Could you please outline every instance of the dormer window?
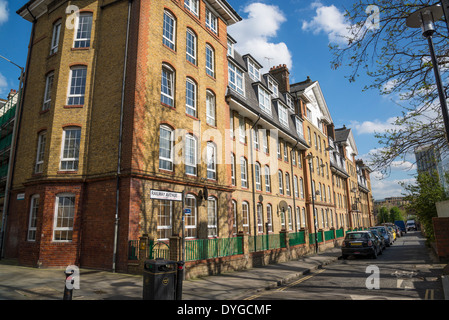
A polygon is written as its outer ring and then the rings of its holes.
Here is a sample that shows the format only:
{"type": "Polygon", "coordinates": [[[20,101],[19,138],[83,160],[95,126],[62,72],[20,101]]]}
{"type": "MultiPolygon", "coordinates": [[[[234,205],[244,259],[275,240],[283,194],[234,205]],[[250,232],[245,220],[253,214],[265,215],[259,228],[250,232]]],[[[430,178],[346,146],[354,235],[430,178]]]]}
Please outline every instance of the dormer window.
{"type": "Polygon", "coordinates": [[[250,78],[254,80],[255,81],[260,81],[260,72],[258,68],[254,62],[250,60],[248,60],[248,71],[250,78]]]}
{"type": "Polygon", "coordinates": [[[244,95],[244,75],[242,71],[233,64],[229,62],[228,64],[229,82],[229,86],[234,90],[238,92],[239,94],[244,95]]]}
{"type": "Polygon", "coordinates": [[[269,78],[268,79],[268,86],[272,93],[273,98],[277,98],[279,94],[278,93],[278,86],[276,82],[273,79],[269,78]]]}
{"type": "Polygon", "coordinates": [[[227,44],[227,55],[233,57],[234,55],[234,42],[230,39],[228,37],[227,44]]]}
{"type": "Polygon", "coordinates": [[[206,9],[206,27],[216,34],[218,34],[218,20],[216,16],[208,9],[206,9]]]}
{"type": "Polygon", "coordinates": [[[290,109],[294,112],[294,108],[293,101],[290,95],[288,94],[285,95],[287,104],[290,109]]]}
{"type": "Polygon", "coordinates": [[[185,0],[184,2],[185,8],[186,8],[197,16],[199,15],[199,1],[197,0],[185,0]]]}
{"type": "Polygon", "coordinates": [[[279,120],[282,125],[288,127],[288,115],[287,108],[281,104],[279,102],[278,104],[278,108],[279,120]]]}
{"type": "Polygon", "coordinates": [[[270,115],[271,115],[271,104],[270,93],[262,87],[260,85],[258,89],[259,102],[259,106],[261,109],[261,110],[270,115]]]}

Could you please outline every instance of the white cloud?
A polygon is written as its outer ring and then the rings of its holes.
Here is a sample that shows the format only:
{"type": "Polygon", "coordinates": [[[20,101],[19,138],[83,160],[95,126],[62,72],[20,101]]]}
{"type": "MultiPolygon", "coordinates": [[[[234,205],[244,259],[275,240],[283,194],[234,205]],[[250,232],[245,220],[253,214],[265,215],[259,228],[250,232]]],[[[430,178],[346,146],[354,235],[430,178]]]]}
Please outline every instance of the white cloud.
{"type": "Polygon", "coordinates": [[[310,31],[316,34],[323,32],[327,34],[330,42],[340,44],[346,44],[349,42],[346,38],[351,35],[351,26],[344,16],[344,12],[339,10],[335,5],[325,6],[319,1],[315,1],[311,4],[311,8],[314,9],[316,14],[311,21],[303,21],[302,28],[305,31],[310,31]]]}
{"type": "Polygon", "coordinates": [[[271,42],[270,40],[276,37],[281,26],[286,20],[282,11],[276,6],[256,2],[245,7],[244,12],[248,14],[247,18],[232,26],[228,30],[229,34],[237,41],[236,48],[239,53],[243,55],[249,53],[260,63],[264,66],[265,72],[271,67],[276,65],[285,64],[290,70],[292,67],[292,56],[286,44],[282,42],[278,43],[271,42]]]}
{"type": "Polygon", "coordinates": [[[351,121],[351,127],[355,130],[356,130],[358,134],[369,134],[385,132],[387,129],[399,128],[393,124],[397,118],[398,117],[391,117],[384,121],[378,120],[358,122],[360,121],[351,121]]]}
{"type": "Polygon", "coordinates": [[[402,182],[409,184],[415,182],[415,178],[399,179],[383,179],[381,174],[375,172],[371,174],[371,182],[372,192],[374,199],[378,200],[383,199],[387,197],[401,196],[406,193],[404,189],[400,184],[402,182]]]}
{"type": "Polygon", "coordinates": [[[6,93],[7,92],[8,84],[7,80],[0,72],[0,98],[6,98],[4,97],[3,97],[6,93]]]}
{"type": "Polygon", "coordinates": [[[0,25],[3,23],[7,22],[9,16],[8,3],[4,0],[0,0],[0,25]]]}

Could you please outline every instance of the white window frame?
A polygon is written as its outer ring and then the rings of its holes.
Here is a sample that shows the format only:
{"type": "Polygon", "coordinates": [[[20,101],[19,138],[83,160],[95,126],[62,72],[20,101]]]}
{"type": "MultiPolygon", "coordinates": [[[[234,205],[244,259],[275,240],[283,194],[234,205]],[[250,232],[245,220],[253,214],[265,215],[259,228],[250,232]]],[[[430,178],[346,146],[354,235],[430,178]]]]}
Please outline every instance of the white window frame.
{"type": "Polygon", "coordinates": [[[160,128],[160,133],[159,138],[160,136],[159,151],[159,169],[165,170],[168,171],[173,171],[174,169],[174,130],[166,125],[161,125],[160,128]],[[167,158],[161,155],[162,143],[162,130],[163,130],[170,133],[169,142],[169,148],[170,156],[171,157],[167,158]],[[165,163],[169,164],[169,168],[163,167],[162,164],[165,163]]]}
{"type": "Polygon", "coordinates": [[[230,87],[238,93],[243,96],[245,96],[244,83],[244,72],[241,70],[236,66],[230,62],[228,62],[229,84],[230,87]]]}
{"type": "Polygon", "coordinates": [[[91,45],[92,28],[93,24],[93,13],[91,12],[84,12],[79,14],[76,18],[76,28],[74,34],[74,41],[73,48],[89,48],[91,45]],[[87,37],[80,37],[79,34],[81,32],[85,32],[88,31],[88,33],[87,37]],[[84,25],[88,25],[88,30],[80,30],[80,28],[84,26],[84,25]],[[88,19],[90,18],[89,24],[85,24],[83,20],[87,18],[88,19]]]}
{"type": "Polygon", "coordinates": [[[218,237],[218,223],[217,204],[218,200],[214,197],[209,197],[208,199],[207,212],[207,220],[208,237],[218,237]]]}
{"type": "Polygon", "coordinates": [[[46,137],[47,131],[43,131],[39,133],[38,138],[37,151],[35,167],[35,173],[42,173],[43,171],[44,160],[45,152],[46,141],[46,137]]]}
{"type": "Polygon", "coordinates": [[[217,154],[217,149],[216,145],[212,142],[208,142],[207,145],[207,179],[213,180],[217,180],[217,157],[216,152],[217,154]]]}
{"type": "MultiPolygon", "coordinates": [[[[63,129],[62,143],[60,159],[60,171],[77,171],[79,168],[79,159],[81,140],[81,127],[67,127],[63,129]],[[74,153],[75,157],[65,157],[64,155],[65,151],[70,152],[74,150],[66,150],[66,144],[71,141],[65,140],[68,139],[67,135],[68,131],[75,131],[79,132],[79,139],[75,140],[75,143],[77,140],[77,145],[75,144],[74,153]],[[70,163],[72,168],[67,168],[70,163]]],[[[71,139],[73,137],[68,137],[71,139]]]]}
{"type": "Polygon", "coordinates": [[[50,109],[51,101],[52,89],[54,81],[54,72],[51,72],[46,76],[45,87],[44,99],[42,109],[42,111],[46,111],[46,110],[50,109]]]}
{"type": "Polygon", "coordinates": [[[245,144],[246,142],[246,132],[245,121],[244,117],[240,116],[239,117],[239,140],[240,142],[245,144]]]}
{"type": "Polygon", "coordinates": [[[273,223],[272,209],[272,205],[270,204],[268,204],[267,207],[267,231],[268,233],[273,232],[273,227],[272,223],[273,223]]]}
{"type": "Polygon", "coordinates": [[[210,10],[207,7],[206,10],[206,27],[212,31],[213,33],[218,34],[218,19],[216,15],[210,10]]]}
{"type": "Polygon", "coordinates": [[[216,126],[216,99],[215,94],[214,94],[209,90],[207,90],[206,93],[206,123],[212,126],[216,126]]]}
{"type": "Polygon", "coordinates": [[[169,66],[165,64],[162,65],[161,84],[161,102],[171,107],[174,107],[174,103],[175,99],[174,95],[175,93],[175,71],[169,66]]]}
{"type": "Polygon", "coordinates": [[[163,26],[163,44],[169,48],[175,51],[176,49],[176,33],[177,23],[175,18],[169,11],[165,10],[164,9],[163,26]],[[173,30],[168,30],[167,27],[171,27],[169,28],[173,30]]]}
{"type": "Polygon", "coordinates": [[[255,81],[260,81],[260,72],[259,67],[258,69],[256,65],[252,60],[248,59],[248,73],[251,79],[252,79],[255,81]]]}
{"type": "Polygon", "coordinates": [[[185,208],[187,208],[191,209],[191,214],[187,215],[185,215],[185,230],[186,234],[185,238],[188,239],[193,239],[197,237],[197,199],[194,195],[188,194],[187,193],[186,198],[185,208]],[[193,205],[187,204],[190,202],[188,201],[193,201],[193,205]]]}
{"type": "Polygon", "coordinates": [[[259,86],[258,95],[259,93],[259,106],[263,112],[264,112],[269,115],[273,114],[272,113],[271,106],[271,100],[269,92],[263,88],[264,87],[259,86]]]}
{"type": "Polygon", "coordinates": [[[197,37],[196,35],[192,30],[188,28],[186,32],[186,60],[195,65],[197,64],[197,37]]]}
{"type": "Polygon", "coordinates": [[[299,198],[299,193],[298,178],[295,174],[294,177],[294,196],[297,198],[299,198]]]}
{"type": "Polygon", "coordinates": [[[197,112],[197,85],[192,79],[188,78],[186,80],[186,114],[187,114],[193,117],[197,118],[198,113],[197,112]]]}
{"type": "Polygon", "coordinates": [[[195,15],[198,16],[199,16],[199,0],[184,0],[184,4],[185,8],[186,8],[195,15]]]}
{"type": "Polygon", "coordinates": [[[288,115],[287,108],[281,104],[279,102],[278,105],[279,121],[283,126],[288,127],[288,115]]]}
{"type": "Polygon", "coordinates": [[[186,174],[192,176],[197,176],[198,171],[197,168],[198,160],[197,162],[198,150],[198,143],[197,138],[190,134],[186,134],[185,155],[185,160],[186,174]],[[193,145],[193,150],[189,151],[187,140],[194,144],[193,145]],[[194,173],[188,172],[188,168],[193,169],[194,173]],[[192,152],[192,154],[189,153],[192,152]],[[188,159],[191,158],[193,159],[188,159]]]}
{"type": "Polygon", "coordinates": [[[278,85],[274,80],[269,77],[268,80],[268,88],[272,91],[272,95],[275,99],[276,98],[279,96],[279,92],[278,85]]]}
{"type": "Polygon", "coordinates": [[[303,125],[302,121],[298,118],[296,118],[296,130],[299,137],[304,138],[304,134],[303,125]]]}
{"type": "Polygon", "coordinates": [[[258,233],[261,234],[264,232],[263,223],[263,205],[260,203],[258,203],[256,208],[257,218],[257,225],[258,233]]]}
{"type": "Polygon", "coordinates": [[[248,188],[248,167],[246,158],[242,156],[240,159],[241,169],[241,186],[244,188],[248,188]]]}
{"type": "Polygon", "coordinates": [[[236,235],[238,230],[237,229],[237,202],[234,200],[232,200],[231,203],[232,203],[233,217],[233,235],[236,235]]]}
{"type": "Polygon", "coordinates": [[[215,52],[213,48],[208,44],[206,44],[205,52],[206,56],[206,73],[213,78],[215,78],[215,52]]]}
{"type": "Polygon", "coordinates": [[[52,55],[58,52],[59,47],[60,33],[62,24],[62,20],[60,18],[58,21],[53,24],[52,40],[51,41],[50,55],[52,55]]]}
{"type": "Polygon", "coordinates": [[[265,178],[265,191],[270,193],[271,191],[271,177],[270,168],[269,166],[265,166],[264,168],[265,178]]]}
{"type": "Polygon", "coordinates": [[[262,176],[260,163],[256,162],[255,167],[255,182],[257,192],[262,190],[261,184],[262,186],[262,176]]]}
{"type": "Polygon", "coordinates": [[[158,205],[157,222],[157,235],[158,241],[162,241],[169,240],[170,237],[172,233],[173,215],[173,201],[165,200],[157,200],[159,201],[158,205]],[[169,214],[168,221],[169,219],[169,224],[161,224],[160,221],[161,218],[167,219],[165,212],[167,211],[165,211],[168,206],[169,210],[169,214]],[[165,237],[160,237],[160,233],[164,233],[165,237]],[[164,215],[161,214],[161,213],[163,209],[164,215]]]}
{"type": "Polygon", "coordinates": [[[87,80],[87,66],[75,66],[70,69],[69,83],[68,87],[67,100],[67,105],[84,105],[85,101],[86,88],[87,80]],[[74,72],[77,78],[83,79],[84,87],[82,86],[73,85],[77,82],[74,77],[74,72]],[[75,89],[80,87],[81,93],[72,93],[73,90],[77,90],[75,89]],[[84,74],[78,75],[78,72],[80,72],[84,70],[84,74]]]}
{"type": "Polygon", "coordinates": [[[30,206],[29,218],[28,222],[27,241],[33,242],[36,241],[37,225],[37,218],[39,207],[40,196],[38,195],[34,195],[31,197],[30,206]]]}
{"type": "Polygon", "coordinates": [[[250,234],[250,223],[249,212],[250,210],[249,203],[245,201],[242,204],[242,222],[243,232],[246,234],[250,234]]]}
{"type": "Polygon", "coordinates": [[[280,195],[284,195],[283,178],[283,174],[281,170],[279,170],[278,173],[279,190],[280,195]]]}
{"type": "Polygon", "coordinates": [[[289,196],[291,195],[290,184],[290,175],[287,171],[285,174],[285,185],[286,195],[289,196]]]}
{"type": "MultiPolygon", "coordinates": [[[[73,228],[75,215],[76,205],[76,198],[75,194],[69,193],[61,193],[56,196],[55,203],[54,221],[53,228],[53,233],[52,238],[54,242],[71,242],[73,239],[73,228]],[[73,199],[73,212],[69,212],[70,215],[61,217],[58,215],[65,209],[59,210],[61,209],[60,204],[60,198],[68,198],[73,199]],[[56,239],[56,232],[66,232],[71,233],[71,237],[68,237],[68,233],[66,239],[56,239]],[[58,226],[62,220],[60,219],[65,219],[69,222],[64,224],[67,226],[58,226]]],[[[72,207],[68,207],[69,211],[72,207]]]]}

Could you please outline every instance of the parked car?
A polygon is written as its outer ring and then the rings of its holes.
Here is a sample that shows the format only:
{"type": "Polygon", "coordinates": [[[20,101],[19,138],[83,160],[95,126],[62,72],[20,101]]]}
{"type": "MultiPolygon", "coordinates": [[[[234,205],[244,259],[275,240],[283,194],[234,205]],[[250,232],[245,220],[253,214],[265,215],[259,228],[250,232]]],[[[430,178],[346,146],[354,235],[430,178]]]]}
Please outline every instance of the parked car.
{"type": "Polygon", "coordinates": [[[378,229],[384,238],[386,246],[388,247],[392,245],[393,243],[393,237],[392,235],[387,228],[388,227],[382,226],[376,226],[371,228],[373,228],[378,229]]]}
{"type": "Polygon", "coordinates": [[[376,259],[380,251],[380,244],[378,238],[370,231],[355,231],[353,232],[348,232],[342,244],[342,256],[345,260],[348,256],[353,255],[370,256],[376,259]]]}
{"type": "Polygon", "coordinates": [[[406,233],[407,231],[406,225],[404,221],[400,220],[394,222],[396,226],[397,225],[399,227],[402,232],[402,234],[406,233]]]}
{"type": "Polygon", "coordinates": [[[380,230],[374,227],[370,227],[369,230],[379,239],[380,247],[380,254],[382,254],[382,251],[386,249],[386,241],[382,234],[380,230]]]}
{"type": "Polygon", "coordinates": [[[412,230],[416,231],[417,230],[415,221],[413,220],[408,220],[406,224],[406,227],[407,231],[412,230]]]}
{"type": "Polygon", "coordinates": [[[397,236],[396,237],[396,233],[394,229],[392,229],[394,228],[388,225],[385,225],[385,226],[390,233],[392,234],[393,238],[393,242],[395,241],[397,236]]]}

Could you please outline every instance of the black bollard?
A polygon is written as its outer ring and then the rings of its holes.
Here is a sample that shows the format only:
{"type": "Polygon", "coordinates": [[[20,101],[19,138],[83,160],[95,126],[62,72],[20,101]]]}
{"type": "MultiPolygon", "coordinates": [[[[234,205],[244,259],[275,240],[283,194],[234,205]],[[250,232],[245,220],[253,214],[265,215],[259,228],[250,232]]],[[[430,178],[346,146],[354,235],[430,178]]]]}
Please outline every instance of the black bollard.
{"type": "Polygon", "coordinates": [[[73,293],[73,289],[74,279],[70,277],[74,274],[74,273],[73,269],[71,272],[67,272],[67,271],[64,272],[66,276],[65,286],[64,291],[63,300],[72,300],[73,293]],[[71,289],[67,288],[67,284],[70,280],[71,285],[72,283],[71,289]]]}
{"type": "Polygon", "coordinates": [[[176,287],[175,300],[182,300],[182,290],[184,274],[184,261],[180,261],[178,262],[177,263],[178,267],[177,272],[177,280],[176,287]]]}

